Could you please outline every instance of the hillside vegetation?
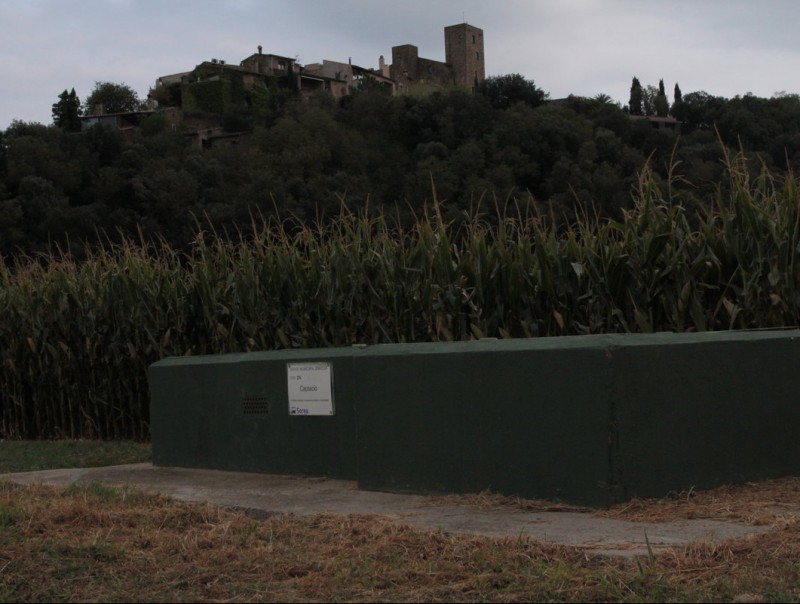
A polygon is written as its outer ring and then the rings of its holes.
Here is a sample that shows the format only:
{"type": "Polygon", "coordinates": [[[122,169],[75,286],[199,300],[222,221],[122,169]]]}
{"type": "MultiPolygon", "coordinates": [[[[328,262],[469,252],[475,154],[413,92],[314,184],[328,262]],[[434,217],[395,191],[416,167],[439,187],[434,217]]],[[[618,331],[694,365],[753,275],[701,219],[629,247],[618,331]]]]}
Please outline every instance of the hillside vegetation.
{"type": "Polygon", "coordinates": [[[727,158],[725,186],[693,215],[671,195],[672,181],[662,182],[646,168],[641,174],[633,206],[616,221],[581,209],[569,226],[528,208],[498,203],[492,214],[471,213],[449,222],[436,201],[409,226],[393,216],[341,209],[328,223],[313,225],[292,221],[256,221],[233,240],[206,228],[197,231],[188,252],[180,252],[165,241],[108,243],[78,261],[68,255],[16,259],[14,266],[0,268],[0,356],[0,428],[6,437],[90,437],[144,439],[148,437],[147,365],[165,356],[344,345],[627,332],[711,330],[795,326],[800,312],[800,269],[796,263],[800,234],[800,193],[794,178],[777,178],[765,170],[751,177],[743,155],[727,158]]]}
{"type": "Polygon", "coordinates": [[[307,347],[630,332],[716,330],[797,326],[800,309],[800,192],[793,172],[800,159],[800,97],[718,99],[704,93],[687,93],[671,110],[683,120],[683,135],[658,130],[601,96],[550,102],[530,82],[520,97],[489,87],[476,96],[456,90],[418,96],[391,97],[374,90],[352,95],[338,105],[324,95],[307,101],[283,97],[259,113],[221,116],[230,128],[247,133],[233,146],[193,149],[182,132],[167,128],[157,113],[144,120],[134,137],[99,126],[75,134],[54,126],[14,123],[0,139],[0,397],[0,436],[11,438],[91,437],[144,440],[149,437],[147,366],[166,356],[307,347]]]}
{"type": "MultiPolygon", "coordinates": [[[[249,230],[252,216],[294,218],[303,225],[335,218],[344,199],[351,210],[390,214],[409,227],[432,198],[433,181],[444,220],[461,219],[463,212],[480,204],[492,214],[495,199],[574,220],[576,206],[619,220],[633,205],[640,173],[645,165],[659,182],[670,181],[670,194],[690,211],[711,204],[719,186],[726,186],[724,155],[746,149],[751,170],[758,172],[763,164],[778,177],[798,168],[800,161],[800,98],[792,94],[763,99],[749,95],[728,100],[701,92],[684,93],[669,109],[681,122],[681,136],[631,115],[605,95],[548,101],[545,93],[518,75],[488,79],[478,95],[455,89],[422,95],[388,96],[375,89],[353,94],[338,104],[325,94],[306,100],[278,92],[255,110],[231,110],[219,115],[187,113],[183,128],[172,129],[159,113],[143,118],[138,134],[128,136],[113,128],[96,126],[80,133],[69,129],[15,121],[0,137],[0,255],[42,252],[69,245],[75,255],[83,254],[83,243],[128,237],[163,238],[174,248],[187,251],[194,236],[196,219],[236,238],[236,227],[249,230]],[[190,122],[218,124],[231,133],[245,133],[231,145],[216,144],[204,150],[190,144],[190,122]]],[[[655,102],[644,103],[645,113],[657,110],[655,102]]]]}

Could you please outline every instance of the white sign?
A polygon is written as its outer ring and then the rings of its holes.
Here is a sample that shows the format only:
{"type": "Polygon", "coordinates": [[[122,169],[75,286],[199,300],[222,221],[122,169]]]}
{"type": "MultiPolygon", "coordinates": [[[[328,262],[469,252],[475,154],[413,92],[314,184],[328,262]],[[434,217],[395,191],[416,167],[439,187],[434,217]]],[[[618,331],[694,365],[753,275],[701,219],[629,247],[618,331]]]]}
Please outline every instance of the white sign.
{"type": "Polygon", "coordinates": [[[313,362],[309,363],[287,363],[288,398],[290,415],[325,416],[334,415],[334,408],[332,388],[332,368],[330,362],[313,362]]]}

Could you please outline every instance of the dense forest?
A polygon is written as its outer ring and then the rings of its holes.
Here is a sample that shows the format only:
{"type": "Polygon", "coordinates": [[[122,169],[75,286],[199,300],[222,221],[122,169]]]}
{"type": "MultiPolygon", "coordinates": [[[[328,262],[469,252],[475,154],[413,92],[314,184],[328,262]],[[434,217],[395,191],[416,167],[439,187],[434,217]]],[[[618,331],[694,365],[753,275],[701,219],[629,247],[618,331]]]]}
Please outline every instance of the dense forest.
{"type": "Polygon", "coordinates": [[[54,125],[14,121],[0,136],[0,254],[6,257],[68,247],[80,257],[83,244],[127,236],[163,239],[180,250],[191,244],[199,227],[230,233],[247,228],[254,217],[275,215],[308,225],[337,214],[343,202],[353,209],[368,208],[402,222],[411,222],[436,198],[447,221],[480,207],[491,216],[499,205],[530,206],[568,221],[578,210],[618,219],[632,204],[632,192],[644,167],[668,185],[671,199],[690,209],[709,203],[722,186],[726,150],[745,150],[754,170],[767,167],[774,176],[788,173],[800,164],[800,96],[780,94],[768,99],[747,95],[727,99],[700,92],[681,94],[678,85],[671,103],[667,101],[663,85],[642,87],[634,77],[629,106],[622,107],[605,95],[554,100],[519,74],[486,79],[475,94],[457,89],[392,97],[379,88],[367,88],[337,102],[323,93],[308,100],[279,91],[256,111],[238,111],[216,116],[228,132],[246,132],[235,144],[202,149],[192,145],[185,132],[171,128],[158,113],[146,116],[133,136],[101,125],[80,131],[75,116],[81,101],[65,91],[54,106],[54,125]],[[637,115],[672,116],[680,122],[680,133],[656,127],[647,119],[632,119],[637,115]]]}

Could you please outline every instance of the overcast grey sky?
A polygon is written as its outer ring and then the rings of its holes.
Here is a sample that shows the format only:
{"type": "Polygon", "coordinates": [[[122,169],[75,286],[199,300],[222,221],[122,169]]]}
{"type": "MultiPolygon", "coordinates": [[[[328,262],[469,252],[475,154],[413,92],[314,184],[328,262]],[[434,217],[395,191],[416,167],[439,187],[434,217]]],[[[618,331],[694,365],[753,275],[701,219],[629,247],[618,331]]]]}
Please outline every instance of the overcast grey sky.
{"type": "Polygon", "coordinates": [[[700,90],[727,98],[748,93],[770,98],[775,92],[800,92],[800,2],[796,0],[437,0],[68,0],[0,0],[0,129],[5,129],[13,119],[51,124],[51,107],[61,90],[74,88],[83,101],[98,80],[130,85],[143,99],[158,76],[187,71],[204,60],[217,58],[236,65],[262,45],[265,53],[297,57],[301,65],[326,59],[352,62],[365,67],[377,67],[380,54],[390,63],[392,46],[411,43],[419,47],[421,57],[444,61],[443,27],[465,21],[484,29],[487,76],[519,72],[556,99],[571,94],[589,96],[604,93],[625,105],[633,75],[645,85],[656,85],[663,77],[670,100],[676,81],[684,94],[700,90]]]}

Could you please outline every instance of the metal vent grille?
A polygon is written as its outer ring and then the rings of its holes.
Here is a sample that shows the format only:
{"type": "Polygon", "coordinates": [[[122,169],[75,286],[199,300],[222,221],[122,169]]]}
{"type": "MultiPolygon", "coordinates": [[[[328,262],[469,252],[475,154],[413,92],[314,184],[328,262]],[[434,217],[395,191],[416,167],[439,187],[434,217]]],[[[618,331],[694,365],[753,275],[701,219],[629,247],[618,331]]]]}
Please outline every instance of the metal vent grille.
{"type": "Polygon", "coordinates": [[[242,396],[242,407],[243,413],[247,415],[258,414],[268,414],[270,411],[270,404],[268,398],[265,396],[242,396]]]}

